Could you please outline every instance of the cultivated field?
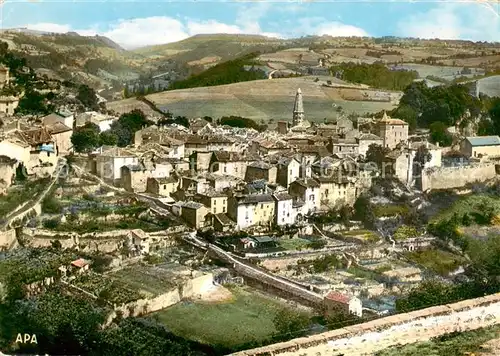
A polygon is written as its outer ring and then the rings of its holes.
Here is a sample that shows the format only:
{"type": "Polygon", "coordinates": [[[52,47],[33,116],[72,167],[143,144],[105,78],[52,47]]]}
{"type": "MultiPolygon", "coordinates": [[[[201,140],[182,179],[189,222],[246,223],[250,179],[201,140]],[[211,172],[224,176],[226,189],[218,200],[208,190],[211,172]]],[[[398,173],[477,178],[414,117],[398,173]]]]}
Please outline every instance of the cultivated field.
{"type": "Polygon", "coordinates": [[[233,348],[254,341],[265,341],[276,331],[273,320],[278,311],[288,307],[278,301],[264,295],[240,288],[232,288],[234,298],[227,302],[216,303],[192,302],[180,303],[160,312],[156,313],[163,324],[175,334],[184,337],[207,344],[233,348]]]}
{"type": "MultiPolygon", "coordinates": [[[[312,121],[321,121],[325,118],[334,118],[338,115],[336,108],[340,105],[347,114],[353,112],[361,114],[394,109],[394,103],[382,102],[363,101],[363,89],[359,89],[360,94],[357,101],[348,101],[343,98],[347,95],[353,98],[353,89],[341,89],[322,86],[322,80],[315,82],[315,77],[301,77],[245,82],[219,86],[177,90],[158,93],[147,96],[148,99],[161,109],[170,111],[175,115],[182,115],[188,117],[210,116],[214,118],[231,115],[236,115],[257,120],[291,120],[295,94],[297,89],[301,88],[303,95],[306,118],[312,121]]],[[[134,105],[133,99],[108,103],[108,108],[118,111],[127,107],[129,111],[134,105]]]]}
{"type": "Polygon", "coordinates": [[[479,80],[480,86],[480,92],[485,94],[489,96],[495,96],[500,97],[500,75],[496,75],[498,76],[493,76],[485,78],[479,80]]]}
{"type": "Polygon", "coordinates": [[[428,76],[433,76],[441,78],[447,80],[452,80],[458,77],[465,76],[480,75],[484,74],[484,70],[480,68],[471,68],[473,74],[469,75],[463,75],[459,73],[463,68],[459,67],[447,66],[437,66],[420,64],[408,63],[403,63],[397,67],[409,70],[416,70],[419,74],[420,78],[425,78],[428,76]]]}

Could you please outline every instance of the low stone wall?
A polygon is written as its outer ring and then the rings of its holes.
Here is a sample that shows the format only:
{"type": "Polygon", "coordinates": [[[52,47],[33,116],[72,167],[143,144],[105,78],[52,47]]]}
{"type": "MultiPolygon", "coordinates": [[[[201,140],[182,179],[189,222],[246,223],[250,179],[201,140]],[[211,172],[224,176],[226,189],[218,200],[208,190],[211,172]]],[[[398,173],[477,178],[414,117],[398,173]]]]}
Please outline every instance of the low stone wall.
{"type": "Polygon", "coordinates": [[[469,183],[478,182],[476,181],[483,182],[492,179],[496,177],[496,169],[495,164],[481,164],[477,165],[467,166],[462,167],[430,168],[423,171],[421,178],[421,187],[422,191],[425,191],[439,189],[448,189],[462,187],[469,183]]]}
{"type": "Polygon", "coordinates": [[[389,347],[425,341],[435,337],[454,332],[459,332],[476,329],[493,325],[500,323],[500,292],[486,297],[468,300],[452,304],[433,307],[404,314],[400,314],[378,319],[372,321],[311,336],[232,354],[236,356],[252,355],[256,356],[289,355],[311,356],[336,355],[347,355],[351,356],[371,354],[389,347]]]}

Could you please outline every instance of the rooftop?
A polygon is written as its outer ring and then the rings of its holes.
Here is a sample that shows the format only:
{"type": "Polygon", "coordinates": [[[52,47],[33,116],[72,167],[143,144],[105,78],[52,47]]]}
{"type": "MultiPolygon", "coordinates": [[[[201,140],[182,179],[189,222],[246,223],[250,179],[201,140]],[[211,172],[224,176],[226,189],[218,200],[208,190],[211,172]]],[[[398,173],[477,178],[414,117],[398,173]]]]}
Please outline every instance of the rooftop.
{"type": "Polygon", "coordinates": [[[351,298],[348,296],[341,293],[334,291],[330,291],[325,297],[325,299],[331,300],[336,302],[344,304],[348,304],[351,298]]]}
{"type": "Polygon", "coordinates": [[[476,146],[491,146],[500,145],[500,137],[498,136],[478,136],[476,137],[466,137],[466,139],[473,147],[476,146]]]}

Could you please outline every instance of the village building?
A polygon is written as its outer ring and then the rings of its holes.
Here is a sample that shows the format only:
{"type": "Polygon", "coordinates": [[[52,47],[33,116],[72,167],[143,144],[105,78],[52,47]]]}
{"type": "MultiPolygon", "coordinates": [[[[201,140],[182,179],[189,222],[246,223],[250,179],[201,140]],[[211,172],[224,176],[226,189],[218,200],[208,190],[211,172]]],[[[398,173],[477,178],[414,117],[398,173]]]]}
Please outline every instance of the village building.
{"type": "Polygon", "coordinates": [[[147,192],[155,195],[165,197],[169,197],[177,191],[179,183],[177,178],[171,176],[169,177],[151,177],[147,179],[146,188],[147,192]]]}
{"type": "Polygon", "coordinates": [[[96,172],[98,176],[105,180],[116,183],[119,183],[121,178],[121,168],[128,165],[137,165],[139,162],[139,158],[135,154],[128,150],[117,147],[104,146],[100,148],[95,157],[96,167],[96,172]]]}
{"type": "Polygon", "coordinates": [[[72,127],[69,127],[62,122],[55,122],[50,124],[46,124],[45,126],[53,139],[55,143],[57,153],[65,155],[71,152],[73,146],[71,141],[71,137],[73,133],[72,127]]]}
{"type": "Polygon", "coordinates": [[[293,197],[286,192],[281,192],[273,194],[273,198],[275,199],[275,219],[274,223],[279,226],[289,225],[293,225],[296,219],[295,212],[293,208],[293,197]]]}
{"type": "Polygon", "coordinates": [[[141,193],[146,191],[148,178],[152,177],[153,173],[153,170],[147,168],[141,163],[132,165],[128,165],[121,167],[121,187],[128,191],[132,192],[141,193]]]}
{"type": "Polygon", "coordinates": [[[324,301],[325,311],[327,315],[334,315],[340,312],[345,315],[350,315],[352,314],[358,317],[362,317],[362,303],[360,299],[356,297],[352,296],[348,296],[341,293],[334,291],[332,291],[324,297],[324,301]]]}
{"type": "Polygon", "coordinates": [[[339,208],[345,205],[352,206],[356,200],[358,193],[356,182],[356,178],[352,178],[340,173],[343,170],[339,169],[330,176],[320,176],[316,178],[320,185],[320,201],[322,206],[322,210],[329,210],[332,208],[339,208]]]}
{"type": "Polygon", "coordinates": [[[207,191],[207,192],[195,195],[195,200],[205,205],[209,209],[210,213],[214,214],[227,213],[228,198],[226,194],[221,192],[211,191],[207,191]]]}
{"type": "Polygon", "coordinates": [[[321,205],[320,196],[320,185],[318,181],[309,177],[304,179],[300,179],[292,183],[289,188],[289,194],[299,199],[304,202],[302,209],[302,214],[306,215],[320,210],[321,205]]]}
{"type": "Polygon", "coordinates": [[[378,129],[378,136],[382,138],[383,142],[383,147],[386,147],[392,149],[396,148],[397,145],[401,143],[406,143],[408,140],[409,125],[405,121],[391,118],[384,112],[383,118],[379,121],[377,125],[378,129]]]}
{"type": "Polygon", "coordinates": [[[371,145],[378,145],[383,147],[384,143],[382,138],[376,135],[368,133],[364,133],[359,136],[357,140],[358,144],[358,154],[363,157],[366,157],[366,155],[371,145]]]}
{"type": "Polygon", "coordinates": [[[16,169],[18,165],[18,161],[17,160],[4,155],[0,155],[0,194],[4,194],[7,188],[11,186],[16,174],[16,169]]]}
{"type": "Polygon", "coordinates": [[[249,155],[244,155],[240,153],[235,152],[221,151],[212,152],[212,156],[210,162],[210,173],[217,173],[223,175],[230,175],[236,177],[240,179],[244,179],[247,172],[248,166],[257,160],[257,158],[253,156],[249,155]]]}
{"type": "Polygon", "coordinates": [[[118,119],[115,117],[103,114],[93,111],[88,112],[82,113],[76,116],[75,121],[75,126],[78,127],[84,126],[88,123],[92,123],[98,126],[101,132],[106,131],[110,129],[113,122],[118,119]]]}
{"type": "Polygon", "coordinates": [[[196,119],[190,120],[189,127],[190,131],[195,134],[196,134],[208,126],[210,126],[210,123],[206,120],[202,118],[198,118],[196,119]]]}
{"type": "Polygon", "coordinates": [[[262,161],[252,162],[252,163],[248,164],[246,171],[245,180],[247,182],[253,182],[257,180],[264,180],[269,183],[276,183],[277,175],[277,166],[262,161]]]}
{"type": "Polygon", "coordinates": [[[277,168],[277,173],[276,182],[287,189],[291,183],[296,180],[299,179],[300,175],[301,164],[295,157],[289,158],[286,157],[279,160],[276,166],[277,168]]]}
{"type": "Polygon", "coordinates": [[[18,107],[19,103],[19,98],[15,96],[0,96],[0,113],[4,113],[9,115],[13,115],[15,113],[15,109],[18,107]]]}
{"type": "Polygon", "coordinates": [[[19,130],[14,133],[19,137],[21,141],[29,145],[29,162],[22,161],[28,174],[39,174],[43,175],[48,174],[52,174],[57,166],[58,158],[54,140],[46,127],[28,130],[19,130]]]}
{"type": "Polygon", "coordinates": [[[256,225],[270,226],[274,219],[274,213],[275,203],[271,194],[251,194],[244,196],[233,196],[228,199],[228,213],[229,217],[236,221],[236,225],[238,229],[244,229],[256,225]]]}
{"type": "Polygon", "coordinates": [[[500,136],[478,136],[476,137],[467,137],[461,142],[460,147],[460,151],[467,157],[482,158],[480,157],[486,156],[495,157],[500,156],[500,136]]]}
{"type": "Polygon", "coordinates": [[[359,153],[359,147],[358,142],[354,139],[346,139],[332,138],[329,143],[327,147],[331,154],[337,155],[338,157],[351,156],[357,156],[359,153]]]}
{"type": "Polygon", "coordinates": [[[197,151],[193,153],[189,156],[189,158],[190,166],[198,173],[209,172],[211,165],[212,158],[214,153],[212,152],[206,151],[197,151]]]}
{"type": "Polygon", "coordinates": [[[218,214],[209,214],[210,217],[212,221],[211,225],[215,231],[224,232],[230,231],[231,230],[235,228],[236,224],[236,223],[227,216],[228,215],[224,213],[220,213],[218,214]]]}
{"type": "Polygon", "coordinates": [[[70,128],[71,129],[73,129],[74,120],[74,116],[70,113],[63,112],[63,114],[59,113],[52,113],[48,115],[43,117],[41,120],[43,125],[49,126],[57,123],[61,123],[70,128]]]}
{"type": "Polygon", "coordinates": [[[206,208],[203,204],[196,202],[190,201],[183,204],[181,211],[181,216],[186,222],[189,226],[198,229],[202,228],[206,226],[206,217],[209,212],[208,208],[206,208]]]}

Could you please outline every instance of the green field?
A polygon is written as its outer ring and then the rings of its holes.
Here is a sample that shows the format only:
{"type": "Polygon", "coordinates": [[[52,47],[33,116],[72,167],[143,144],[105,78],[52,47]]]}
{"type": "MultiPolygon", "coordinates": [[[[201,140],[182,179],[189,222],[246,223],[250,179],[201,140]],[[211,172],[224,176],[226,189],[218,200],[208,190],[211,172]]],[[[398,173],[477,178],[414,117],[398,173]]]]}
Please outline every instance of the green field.
{"type": "MultiPolygon", "coordinates": [[[[442,337],[433,339],[429,341],[406,345],[401,347],[393,347],[379,352],[374,355],[379,356],[436,356],[447,355],[451,356],[466,355],[472,355],[471,352],[475,352],[482,351],[479,355],[488,350],[480,346],[489,341],[500,337],[500,325],[490,327],[467,332],[446,335],[442,337]]],[[[494,355],[494,353],[490,353],[486,355],[494,355]]]]}
{"type": "Polygon", "coordinates": [[[440,250],[431,249],[427,250],[424,250],[407,253],[406,256],[408,258],[412,261],[417,263],[442,276],[447,276],[451,272],[456,270],[460,265],[464,263],[464,258],[448,252],[440,250]]]}
{"type": "MultiPolygon", "coordinates": [[[[171,111],[175,115],[180,115],[188,117],[198,117],[209,116],[215,118],[219,118],[225,116],[235,115],[252,119],[258,121],[262,120],[267,121],[271,119],[275,121],[282,120],[291,120],[294,101],[294,97],[278,97],[274,100],[260,100],[249,97],[241,97],[230,99],[221,99],[215,98],[209,101],[205,100],[189,99],[176,102],[164,105],[159,105],[159,109],[171,111]]],[[[318,100],[304,99],[304,108],[306,115],[306,119],[315,122],[323,122],[324,118],[331,119],[336,119],[338,114],[335,110],[334,104],[341,106],[346,113],[356,113],[361,114],[378,112],[382,110],[390,110],[395,107],[389,103],[361,101],[339,101],[316,99],[318,100]]]]}
{"type": "Polygon", "coordinates": [[[276,331],[273,319],[278,312],[288,307],[269,297],[241,288],[231,288],[234,297],[232,301],[217,303],[181,303],[157,313],[160,321],[176,335],[207,344],[230,348],[234,348],[253,341],[264,341],[270,338],[276,331]]]}
{"type": "Polygon", "coordinates": [[[461,198],[452,204],[449,208],[444,210],[440,212],[431,219],[431,222],[437,222],[442,220],[451,218],[455,213],[459,216],[463,216],[466,213],[470,214],[475,212],[480,213],[484,213],[482,206],[490,206],[494,207],[496,211],[500,211],[500,198],[494,196],[484,195],[469,195],[461,198]]]}
{"type": "Polygon", "coordinates": [[[294,238],[292,239],[283,239],[279,240],[279,245],[283,248],[287,250],[298,250],[307,248],[311,242],[309,240],[300,238],[294,238]]]}

